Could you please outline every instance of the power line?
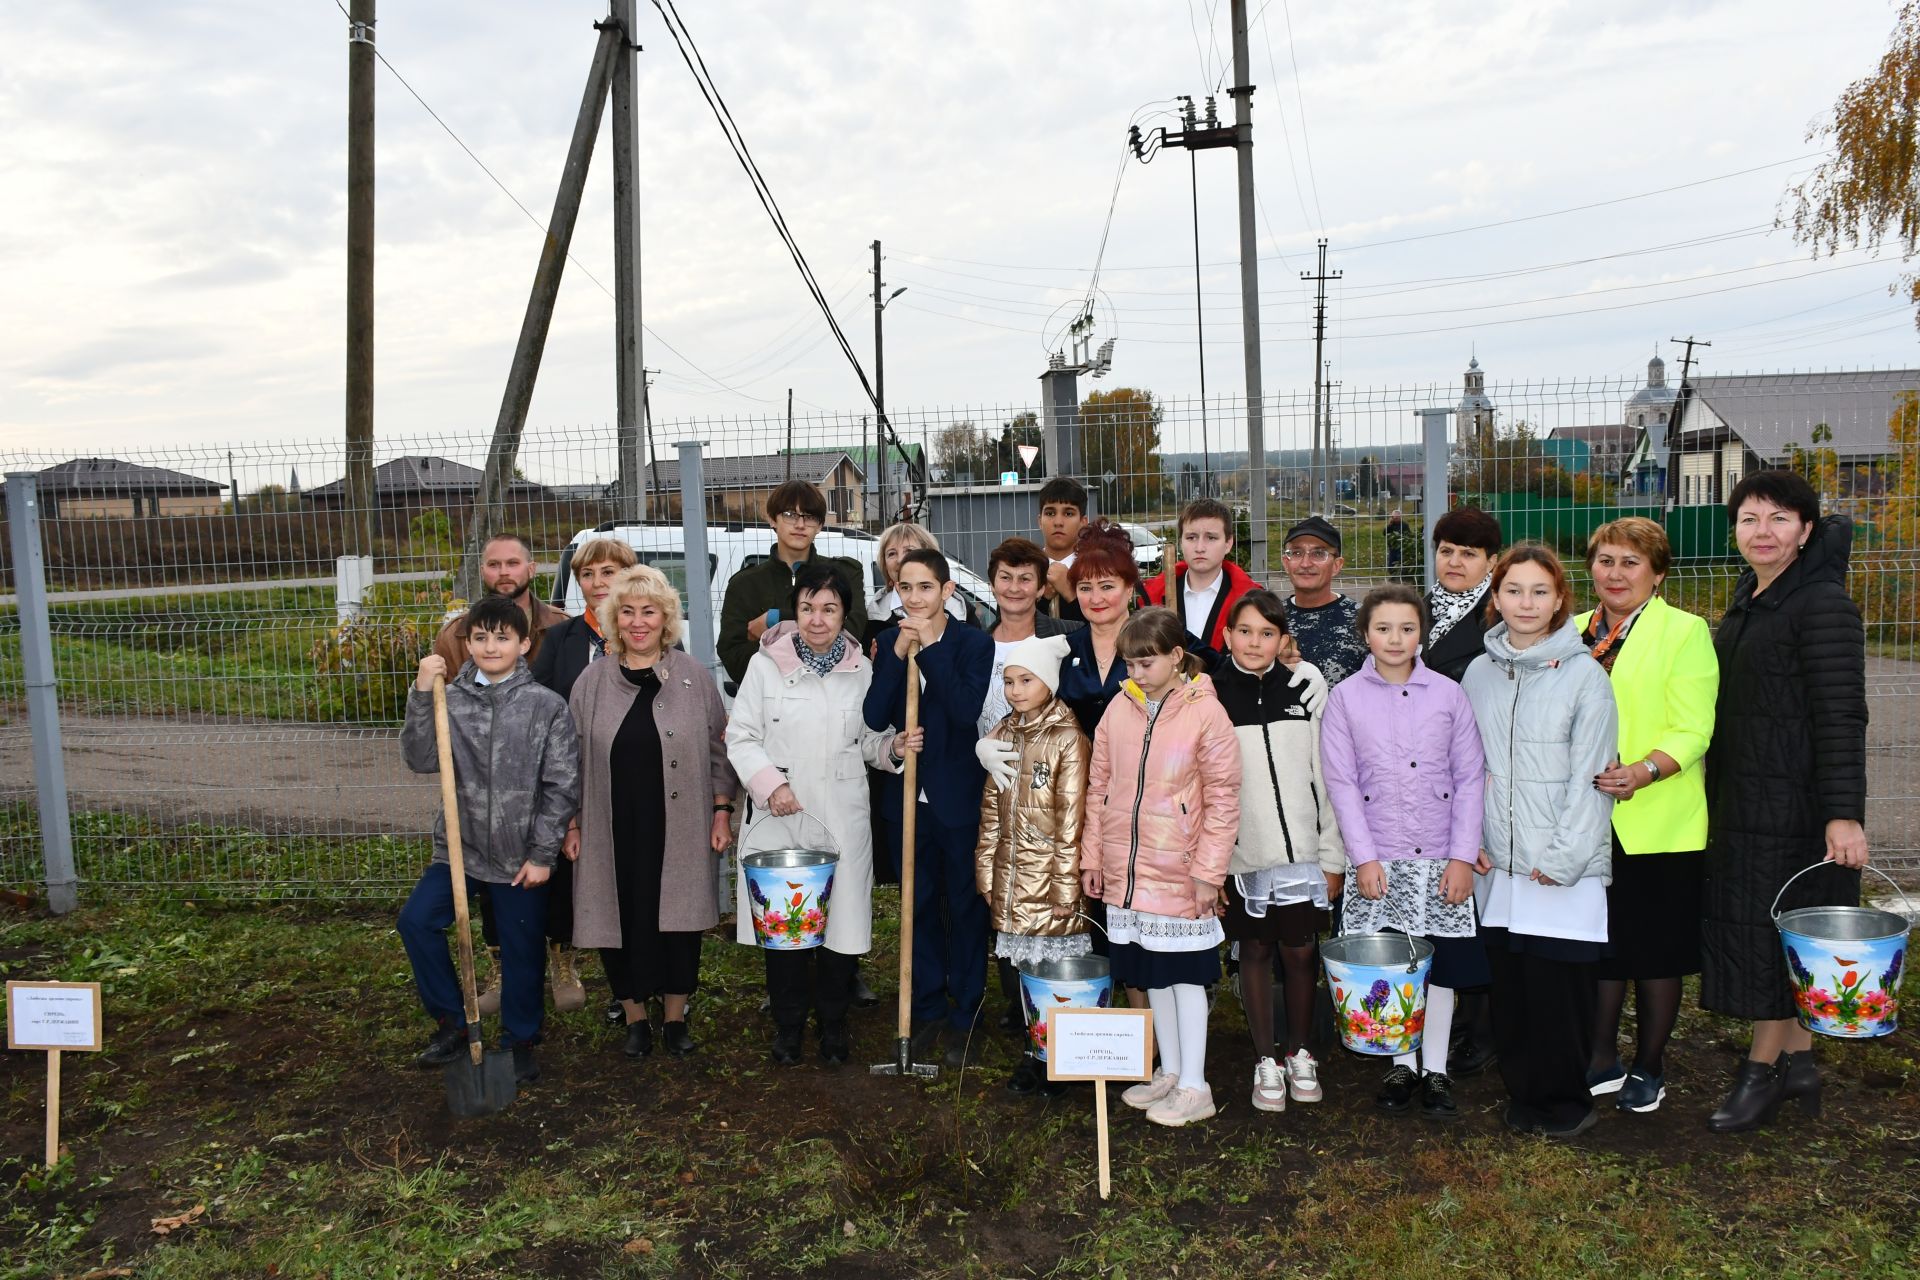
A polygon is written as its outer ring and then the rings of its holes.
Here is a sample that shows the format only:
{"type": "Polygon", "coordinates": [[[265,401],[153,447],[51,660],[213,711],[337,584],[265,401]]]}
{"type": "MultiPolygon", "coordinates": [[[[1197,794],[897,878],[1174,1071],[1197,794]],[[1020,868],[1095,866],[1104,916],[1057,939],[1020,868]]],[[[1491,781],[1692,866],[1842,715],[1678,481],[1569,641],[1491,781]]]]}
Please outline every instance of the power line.
{"type": "MultiPolygon", "coordinates": [[[[1304,103],[1303,91],[1298,65],[1288,0],[1282,0],[1283,14],[1286,24],[1290,58],[1293,67],[1298,119],[1302,137],[1302,149],[1306,160],[1313,197],[1318,229],[1325,234],[1325,221],[1317,186],[1317,177],[1314,169],[1304,103]]],[[[1271,47],[1269,41],[1269,54],[1271,62],[1271,47]]]]}

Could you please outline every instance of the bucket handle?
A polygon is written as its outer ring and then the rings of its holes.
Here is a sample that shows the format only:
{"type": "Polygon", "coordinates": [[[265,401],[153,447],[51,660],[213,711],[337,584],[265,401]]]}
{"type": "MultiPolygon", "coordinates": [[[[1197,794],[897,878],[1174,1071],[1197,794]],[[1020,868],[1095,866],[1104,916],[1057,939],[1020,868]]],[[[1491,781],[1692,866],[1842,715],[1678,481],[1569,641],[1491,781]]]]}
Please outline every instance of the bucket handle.
{"type": "Polygon", "coordinates": [[[740,845],[739,856],[743,859],[751,853],[765,851],[764,848],[752,848],[752,840],[771,822],[785,822],[795,818],[812,822],[826,838],[826,846],[837,855],[841,852],[831,831],[822,821],[803,809],[792,815],[775,815],[768,811],[765,816],[754,823],[752,830],[740,845]]]}
{"type": "MultiPolygon", "coordinates": [[[[1770,912],[1770,916],[1777,926],[1780,918],[1779,904],[1788,887],[1799,877],[1823,866],[1830,865],[1825,860],[1811,865],[1798,871],[1784,883],[1773,902],[1770,912]]],[[[1861,870],[1873,872],[1888,883],[1899,895],[1906,908],[1906,914],[1910,920],[1915,914],[1912,902],[1902,887],[1883,871],[1869,863],[1862,866],[1861,870]]]]}

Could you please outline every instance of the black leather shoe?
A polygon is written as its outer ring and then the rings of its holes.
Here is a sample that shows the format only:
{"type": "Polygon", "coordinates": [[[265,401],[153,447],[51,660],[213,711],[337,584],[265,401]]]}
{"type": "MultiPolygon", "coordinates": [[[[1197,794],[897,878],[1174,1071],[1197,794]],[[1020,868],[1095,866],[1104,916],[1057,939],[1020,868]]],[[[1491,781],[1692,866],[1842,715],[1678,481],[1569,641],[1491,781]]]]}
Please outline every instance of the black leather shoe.
{"type": "Polygon", "coordinates": [[[521,1042],[513,1045],[511,1050],[516,1084],[524,1086],[536,1082],[541,1075],[534,1053],[534,1048],[531,1043],[521,1042]]]}
{"type": "Polygon", "coordinates": [[[869,986],[865,979],[856,968],[852,985],[851,1002],[854,1008],[865,1009],[876,1007],[880,1002],[880,998],[869,986]]]}
{"type": "Polygon", "coordinates": [[[650,1021],[643,1019],[627,1025],[623,1050],[626,1056],[637,1059],[649,1056],[653,1049],[653,1037],[650,1021]]]}
{"type": "Polygon", "coordinates": [[[1782,1054],[1775,1064],[1776,1073],[1782,1077],[1782,1100],[1795,1100],[1805,1115],[1815,1119],[1820,1115],[1822,1082],[1813,1051],[1808,1050],[1782,1054]]]}
{"type": "Polygon", "coordinates": [[[621,1001],[617,999],[609,999],[603,1011],[603,1020],[608,1026],[617,1027],[623,1025],[626,1017],[624,1007],[621,1001]]]}
{"type": "Polygon", "coordinates": [[[1452,1094],[1452,1082],[1448,1075],[1429,1071],[1423,1076],[1420,1107],[1422,1118],[1433,1121],[1450,1122],[1459,1119],[1459,1113],[1452,1094]]]}
{"type": "Polygon", "coordinates": [[[1042,1066],[1031,1054],[1024,1054],[1011,1074],[1006,1086],[1009,1091],[1017,1095],[1031,1095],[1038,1091],[1045,1078],[1042,1066]]]}
{"type": "Polygon", "coordinates": [[[959,1069],[977,1066],[983,1057],[985,1049],[985,1037],[968,1029],[952,1028],[946,1033],[944,1063],[948,1069],[959,1069]]]}
{"type": "Polygon", "coordinates": [[[443,1066],[456,1060],[467,1051],[467,1034],[464,1026],[449,1025],[443,1025],[434,1034],[428,1043],[413,1059],[413,1065],[420,1068],[430,1068],[443,1066]]]}
{"type": "Polygon", "coordinates": [[[683,1020],[666,1022],[662,1024],[660,1040],[662,1045],[671,1056],[683,1058],[693,1053],[697,1046],[689,1031],[687,1023],[683,1020]]]}
{"type": "Polygon", "coordinates": [[[820,1031],[819,1051],[822,1062],[829,1066],[840,1066],[847,1062],[851,1055],[849,1031],[843,1023],[835,1026],[823,1026],[820,1031]]]}
{"type": "Polygon", "coordinates": [[[1421,1078],[1413,1068],[1397,1064],[1386,1073],[1375,1099],[1376,1104],[1380,1109],[1399,1115],[1408,1111],[1421,1078]]]}
{"type": "Polygon", "coordinates": [[[1449,1075],[1453,1078],[1465,1078],[1481,1074],[1494,1064],[1497,1055],[1492,1045],[1477,1042],[1470,1032],[1453,1038],[1449,1048],[1449,1075]]]}
{"type": "Polygon", "coordinates": [[[936,1019],[920,1024],[912,1030],[910,1042],[911,1061],[930,1063],[938,1062],[942,1053],[942,1037],[947,1025],[944,1019],[936,1019]]]}
{"type": "Polygon", "coordinates": [[[803,1032],[801,1028],[777,1030],[771,1046],[771,1056],[776,1063],[783,1066],[797,1065],[801,1059],[803,1043],[803,1032]]]}
{"type": "Polygon", "coordinates": [[[1784,1081],[1774,1063],[1757,1062],[1749,1059],[1742,1062],[1733,1089],[1707,1122],[1709,1130],[1716,1133],[1744,1132],[1763,1127],[1772,1121],[1784,1098],[1784,1081]]]}

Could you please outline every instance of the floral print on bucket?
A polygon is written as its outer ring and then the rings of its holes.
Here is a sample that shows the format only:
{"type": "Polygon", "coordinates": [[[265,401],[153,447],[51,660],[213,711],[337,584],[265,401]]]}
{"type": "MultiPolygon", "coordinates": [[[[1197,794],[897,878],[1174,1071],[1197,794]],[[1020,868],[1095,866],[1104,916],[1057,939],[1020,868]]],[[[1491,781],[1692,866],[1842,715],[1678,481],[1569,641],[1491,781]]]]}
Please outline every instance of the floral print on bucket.
{"type": "Polygon", "coordinates": [[[773,854],[752,854],[742,859],[755,935],[763,949],[807,949],[824,944],[829,906],[838,856],[821,854],[822,861],[795,865],[791,851],[779,851],[773,854]]]}
{"type": "Polygon", "coordinates": [[[1409,972],[1408,941],[1399,935],[1362,935],[1323,943],[1323,960],[1335,1010],[1335,1022],[1345,1048],[1361,1054],[1384,1056],[1414,1052],[1420,1048],[1425,1023],[1427,978],[1431,967],[1432,944],[1418,939],[1419,954],[1409,972]],[[1368,959],[1393,958],[1390,964],[1356,962],[1363,955],[1368,959]]]}
{"type": "Polygon", "coordinates": [[[1783,941],[1799,1022],[1811,1031],[1838,1038],[1870,1038],[1890,1034],[1897,1029],[1899,990],[1905,964],[1905,936],[1869,941],[1846,941],[1835,951],[1827,942],[1783,931],[1783,941]]]}

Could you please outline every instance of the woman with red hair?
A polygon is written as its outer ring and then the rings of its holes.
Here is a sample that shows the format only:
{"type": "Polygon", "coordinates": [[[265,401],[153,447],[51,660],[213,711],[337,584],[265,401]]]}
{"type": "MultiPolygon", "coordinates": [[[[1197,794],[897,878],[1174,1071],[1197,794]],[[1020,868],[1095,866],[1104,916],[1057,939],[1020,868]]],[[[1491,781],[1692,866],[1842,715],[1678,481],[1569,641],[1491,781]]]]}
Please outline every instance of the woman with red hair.
{"type": "Polygon", "coordinates": [[[1128,533],[1112,522],[1101,518],[1085,526],[1077,540],[1068,578],[1087,626],[1068,635],[1069,653],[1062,666],[1058,697],[1072,709],[1084,733],[1092,739],[1107,708],[1127,678],[1126,662],[1118,657],[1118,636],[1131,612],[1140,589],[1141,577],[1128,533]]]}

